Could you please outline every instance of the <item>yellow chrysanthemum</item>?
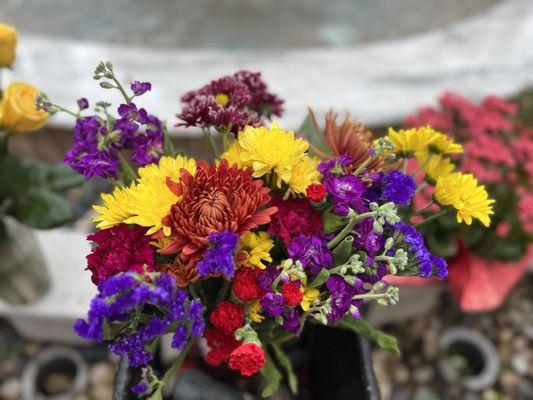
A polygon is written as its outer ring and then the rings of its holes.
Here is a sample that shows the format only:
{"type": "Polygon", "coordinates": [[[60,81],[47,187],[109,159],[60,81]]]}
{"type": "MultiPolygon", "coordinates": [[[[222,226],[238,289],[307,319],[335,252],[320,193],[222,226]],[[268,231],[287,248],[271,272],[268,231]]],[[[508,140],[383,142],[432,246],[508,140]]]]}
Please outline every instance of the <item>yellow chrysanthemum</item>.
{"type": "Polygon", "coordinates": [[[429,127],[423,127],[419,128],[414,128],[406,130],[401,129],[396,132],[393,128],[389,128],[388,136],[387,137],[394,146],[392,152],[397,154],[401,157],[410,157],[420,152],[426,151],[431,143],[437,139],[439,133],[429,127]]]}
{"type": "Polygon", "coordinates": [[[100,214],[92,219],[98,228],[103,229],[107,229],[125,221],[127,219],[132,216],[131,207],[132,192],[136,189],[135,184],[133,184],[129,187],[116,187],[111,194],[102,194],[101,197],[104,203],[103,205],[93,205],[93,209],[100,214]]]}
{"type": "Polygon", "coordinates": [[[260,323],[264,320],[265,317],[260,313],[261,311],[259,300],[253,300],[248,307],[248,315],[249,315],[253,322],[260,323]]]}
{"type": "Polygon", "coordinates": [[[436,138],[429,144],[428,149],[429,153],[440,154],[463,154],[464,150],[462,145],[453,141],[453,140],[446,135],[436,131],[437,135],[436,138]]]}
{"type": "Polygon", "coordinates": [[[304,311],[310,310],[309,309],[311,305],[314,301],[316,299],[319,297],[320,293],[318,289],[314,288],[307,289],[302,285],[303,298],[301,303],[300,305],[304,311]]]}
{"type": "Polygon", "coordinates": [[[490,224],[490,217],[493,213],[492,206],[495,200],[489,199],[487,191],[483,185],[478,185],[478,182],[472,174],[465,174],[458,172],[437,178],[437,181],[434,194],[435,201],[442,206],[453,206],[457,211],[457,220],[460,224],[464,220],[467,225],[471,224],[473,218],[479,219],[487,228],[490,224]]]}
{"type": "Polygon", "coordinates": [[[288,183],[291,190],[296,193],[301,194],[306,194],[306,190],[308,186],[314,183],[320,183],[321,174],[318,171],[318,164],[321,162],[315,158],[307,157],[301,161],[297,164],[294,167],[291,174],[291,177],[288,183]]]}
{"type": "Polygon", "coordinates": [[[222,159],[226,159],[230,165],[236,164],[241,168],[245,167],[244,163],[243,162],[240,157],[243,152],[243,150],[237,140],[235,140],[229,147],[227,151],[223,153],[221,157],[222,159]]]}
{"type": "Polygon", "coordinates": [[[293,170],[296,165],[307,157],[306,153],[309,147],[309,143],[301,138],[294,138],[294,131],[287,131],[278,127],[274,122],[269,130],[265,126],[255,127],[247,126],[238,136],[238,142],[242,151],[240,152],[239,157],[244,167],[252,167],[254,172],[253,176],[258,178],[270,172],[276,173],[276,186],[280,188],[282,182],[290,183],[293,170]]]}
{"type": "Polygon", "coordinates": [[[261,231],[256,234],[251,232],[243,235],[239,238],[240,249],[239,250],[239,258],[243,257],[241,264],[244,264],[256,267],[262,269],[266,268],[262,261],[272,262],[272,259],[269,253],[275,244],[267,232],[261,231]]]}
{"type": "Polygon", "coordinates": [[[452,173],[456,166],[451,162],[449,158],[444,157],[440,155],[432,155],[428,153],[425,153],[416,157],[420,164],[423,165],[423,169],[427,177],[430,182],[435,182],[439,177],[448,175],[448,174],[452,173]]]}
{"type": "Polygon", "coordinates": [[[179,198],[166,186],[166,178],[169,177],[175,181],[179,180],[181,169],[185,169],[193,174],[197,166],[195,160],[180,155],[174,158],[170,157],[162,157],[158,164],[151,164],[143,168],[139,169],[139,182],[135,189],[131,194],[131,199],[130,203],[131,215],[125,222],[135,224],[149,228],[146,234],[152,234],[162,229],[165,236],[171,235],[170,228],[163,225],[161,221],[169,212],[170,208],[179,198]]]}

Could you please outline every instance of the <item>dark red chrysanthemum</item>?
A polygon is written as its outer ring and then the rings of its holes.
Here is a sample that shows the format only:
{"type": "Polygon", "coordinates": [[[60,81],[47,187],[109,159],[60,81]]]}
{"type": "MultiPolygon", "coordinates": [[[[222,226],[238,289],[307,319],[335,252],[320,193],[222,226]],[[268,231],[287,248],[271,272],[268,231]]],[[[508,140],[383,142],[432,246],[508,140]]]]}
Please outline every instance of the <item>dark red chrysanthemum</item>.
{"type": "Polygon", "coordinates": [[[231,353],[229,359],[229,368],[237,370],[244,376],[250,376],[260,371],[266,360],[264,351],[258,344],[251,342],[240,346],[231,353]]]}
{"type": "Polygon", "coordinates": [[[260,269],[251,267],[241,267],[235,274],[232,287],[233,292],[237,298],[241,301],[246,302],[257,299],[262,296],[262,290],[257,283],[257,279],[260,273],[260,269]]]}
{"type": "Polygon", "coordinates": [[[244,323],[244,308],[241,306],[227,301],[223,301],[218,304],[216,309],[210,314],[210,320],[213,325],[222,332],[229,335],[233,334],[237,329],[242,327],[244,323]]]}
{"type": "Polygon", "coordinates": [[[102,230],[87,236],[88,240],[94,242],[96,245],[87,257],[87,269],[92,272],[92,278],[93,283],[98,284],[101,280],[119,273],[134,270],[141,272],[146,268],[151,270],[154,265],[154,257],[155,251],[154,247],[150,245],[150,236],[145,235],[146,229],[139,226],[135,226],[131,227],[125,224],[120,224],[111,228],[102,230]]]}
{"type": "Polygon", "coordinates": [[[302,302],[303,296],[299,285],[293,282],[288,282],[282,285],[282,294],[285,301],[288,306],[294,307],[298,305],[302,302]]]}
{"type": "Polygon", "coordinates": [[[226,334],[217,329],[207,328],[204,334],[208,345],[210,349],[206,355],[205,359],[209,365],[216,366],[227,360],[232,352],[242,344],[242,340],[236,340],[233,334],[226,334]]]}
{"type": "Polygon", "coordinates": [[[276,212],[276,207],[265,207],[270,201],[269,189],[263,186],[263,181],[253,179],[251,169],[240,169],[236,165],[230,166],[226,160],[222,160],[217,167],[200,160],[194,176],[182,168],[179,182],[174,182],[168,178],[167,185],[181,199],[171,207],[170,213],[163,220],[163,224],[171,228],[171,235],[163,250],[165,254],[179,254],[182,261],[187,263],[189,259],[202,255],[208,244],[208,238],[211,233],[227,231],[236,233],[240,235],[263,224],[270,223],[271,215],[276,212]]]}
{"type": "Polygon", "coordinates": [[[307,236],[314,234],[323,234],[323,224],[320,215],[311,205],[307,199],[301,198],[297,198],[286,200],[282,200],[278,195],[272,199],[271,205],[276,207],[278,211],[272,218],[272,223],[270,224],[268,232],[283,238],[286,245],[289,245],[293,237],[297,236],[300,234],[307,236]]]}
{"type": "Polygon", "coordinates": [[[326,194],[326,187],[322,184],[311,184],[306,188],[306,192],[307,196],[311,201],[316,202],[320,202],[325,198],[326,194]]]}

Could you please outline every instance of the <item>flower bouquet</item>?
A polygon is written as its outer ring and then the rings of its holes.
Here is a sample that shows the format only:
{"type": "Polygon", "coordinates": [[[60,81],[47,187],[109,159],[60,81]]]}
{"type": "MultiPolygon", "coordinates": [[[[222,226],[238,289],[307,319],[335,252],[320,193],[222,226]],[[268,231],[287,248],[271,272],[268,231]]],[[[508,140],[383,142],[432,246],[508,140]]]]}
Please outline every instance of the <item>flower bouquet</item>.
{"type": "MultiPolygon", "coordinates": [[[[475,174],[486,185],[491,197],[496,199],[495,216],[491,230],[479,224],[467,231],[450,217],[441,218],[425,226],[422,231],[432,251],[444,257],[454,257],[449,269],[449,279],[450,287],[463,311],[489,311],[501,305],[509,292],[525,271],[533,256],[532,236],[533,228],[533,162],[533,129],[522,121],[527,105],[503,100],[495,96],[486,97],[479,105],[454,93],[445,93],[439,100],[439,107],[425,107],[407,118],[406,125],[417,127],[428,124],[449,134],[463,146],[465,154],[457,154],[453,160],[436,156],[430,160],[418,159],[426,173],[433,177],[449,174],[454,170],[475,174]]],[[[414,203],[420,205],[426,203],[432,194],[431,190],[421,190],[415,198],[414,203]]],[[[457,148],[455,153],[464,153],[462,148],[457,148]]],[[[411,168],[418,168],[415,161],[411,168]]]]}
{"type": "MultiPolygon", "coordinates": [[[[102,204],[94,206],[98,231],[87,237],[94,245],[86,264],[98,289],[86,319],[78,319],[74,329],[83,338],[107,343],[111,352],[128,358],[130,365],[142,368],[142,380],[131,389],[140,396],[161,399],[163,386],[172,378],[197,340],[206,343],[205,361],[212,366],[223,365],[247,377],[261,372],[266,382],[262,393],[265,397],[276,393],[283,370],[293,394],[298,391],[297,379],[282,345],[300,336],[308,323],[347,329],[375,340],[377,344],[398,354],[396,340],[371,328],[361,317],[365,301],[374,301],[384,306],[398,302],[398,290],[383,279],[387,274],[445,278],[447,274],[446,262],[428,251],[417,228],[426,221],[423,212],[415,213],[423,218],[414,225],[410,222],[409,206],[418,187],[413,178],[403,172],[407,158],[435,151],[445,153],[458,146],[445,136],[429,128],[395,132],[372,143],[369,133],[349,118],[339,127],[332,113],[327,115],[325,131],[321,131],[315,119],[308,119],[302,129],[312,135],[314,144],[268,120],[282,114],[282,101],[269,91],[260,74],[243,70],[183,95],[179,126],[200,128],[211,152],[209,160],[195,160],[174,150],[161,120],[133,102],[151,89],[150,83],[134,81],[127,90],[118,79],[111,63],[99,63],[93,75],[102,88],[121,92],[124,100],[114,115],[108,102],[95,103],[95,114],[84,115],[89,101],[80,98],[75,112],[74,145],[64,160],[87,178],[98,176],[107,178],[116,186],[111,194],[102,194],[102,204]],[[182,352],[162,378],[157,376],[150,365],[158,338],[170,333],[172,346],[182,352]]],[[[475,217],[488,224],[492,201],[471,175],[456,174],[437,181],[433,196],[442,209],[456,209],[458,219],[469,222],[475,217]]],[[[41,94],[36,105],[49,112],[66,111],[41,94]]]]}
{"type": "MultiPolygon", "coordinates": [[[[39,92],[37,88],[22,82],[13,82],[4,87],[0,84],[0,260],[0,298],[13,303],[22,303],[36,300],[48,287],[48,277],[41,257],[38,253],[37,244],[30,228],[47,229],[59,226],[71,220],[73,215],[69,204],[61,194],[67,190],[84,182],[65,165],[47,165],[34,160],[21,160],[10,153],[9,143],[16,135],[41,129],[47,121],[48,113],[43,110],[35,110],[35,98],[39,92]]],[[[0,23],[0,81],[3,68],[10,68],[15,60],[17,33],[15,29],[0,23]]]]}

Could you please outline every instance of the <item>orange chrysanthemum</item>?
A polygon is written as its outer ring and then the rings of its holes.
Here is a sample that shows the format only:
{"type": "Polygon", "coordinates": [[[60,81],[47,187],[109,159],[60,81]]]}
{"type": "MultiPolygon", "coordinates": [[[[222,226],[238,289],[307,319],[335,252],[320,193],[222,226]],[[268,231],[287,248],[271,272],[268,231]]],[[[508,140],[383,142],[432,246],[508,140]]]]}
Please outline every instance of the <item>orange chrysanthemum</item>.
{"type": "MultiPolygon", "coordinates": [[[[332,110],[327,113],[325,117],[325,126],[323,131],[319,129],[313,110],[308,109],[314,128],[324,144],[331,152],[325,151],[312,144],[311,147],[312,151],[324,160],[343,155],[348,155],[353,161],[349,167],[351,171],[355,171],[361,164],[367,160],[370,155],[370,148],[372,144],[372,133],[365,128],[362,124],[347,116],[339,127],[337,123],[337,114],[332,110]]],[[[386,165],[386,159],[383,157],[377,157],[370,162],[366,169],[371,172],[378,172],[390,169],[391,165],[386,165]]]]}
{"type": "Polygon", "coordinates": [[[179,182],[175,182],[167,177],[167,186],[181,199],[172,206],[169,214],[163,218],[163,224],[171,228],[171,235],[166,241],[163,250],[164,254],[178,254],[182,262],[187,264],[189,260],[199,257],[208,245],[208,238],[211,233],[226,231],[242,234],[270,221],[270,216],[278,210],[274,207],[264,207],[270,202],[269,188],[263,187],[263,181],[252,178],[253,170],[240,168],[236,165],[230,166],[226,160],[222,160],[218,165],[208,164],[204,161],[199,162],[195,174],[182,170],[179,182]]]}

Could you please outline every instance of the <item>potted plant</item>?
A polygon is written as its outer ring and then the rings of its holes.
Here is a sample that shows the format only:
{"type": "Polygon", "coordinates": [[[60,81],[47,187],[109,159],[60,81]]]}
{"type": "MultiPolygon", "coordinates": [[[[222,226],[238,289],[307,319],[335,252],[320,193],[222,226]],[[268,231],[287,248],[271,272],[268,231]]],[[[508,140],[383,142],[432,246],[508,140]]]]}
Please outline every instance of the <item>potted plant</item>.
{"type": "MultiPolygon", "coordinates": [[[[60,193],[83,182],[64,165],[51,166],[32,160],[21,160],[9,153],[9,142],[13,136],[40,129],[47,122],[48,114],[45,110],[35,110],[35,98],[40,90],[22,82],[14,82],[4,87],[0,86],[0,271],[0,298],[11,303],[25,303],[36,300],[47,290],[49,283],[47,270],[31,228],[48,229],[64,224],[72,218],[70,206],[60,193]]],[[[2,68],[10,68],[14,60],[17,37],[15,29],[9,26],[0,24],[0,79],[2,68]]]]}
{"type": "MultiPolygon", "coordinates": [[[[76,118],[73,149],[67,153],[66,162],[87,178],[100,175],[114,183],[113,193],[102,195],[103,204],[95,205],[97,230],[87,238],[95,244],[86,261],[98,290],[86,319],[79,319],[74,330],[85,339],[108,343],[110,351],[127,359],[129,365],[138,369],[140,381],[130,388],[139,398],[162,399],[164,386],[174,377],[189,353],[192,360],[199,353],[214,373],[225,370],[228,381],[238,381],[265,397],[275,394],[283,378],[293,394],[310,387],[296,378],[302,375],[291,363],[291,349],[301,346],[311,366],[303,376],[316,378],[317,371],[327,369],[329,365],[357,365],[356,353],[363,359],[353,337],[322,330],[314,336],[313,325],[336,328],[368,338],[389,351],[400,354],[395,339],[374,329],[360,316],[368,300],[384,306],[398,302],[398,289],[383,279],[386,274],[444,278],[448,272],[445,261],[427,251],[423,237],[409,220],[409,205],[416,191],[416,181],[401,170],[411,156],[431,150],[429,146],[438,140],[437,152],[447,152],[458,144],[430,128],[393,132],[372,144],[365,135],[358,158],[354,152],[338,153],[321,159],[311,152],[308,140],[269,122],[271,117],[281,115],[283,101],[269,91],[259,72],[242,71],[223,77],[183,96],[179,125],[202,129],[210,155],[207,160],[196,160],[174,150],[161,120],[133,102],[152,89],[150,83],[137,81],[124,88],[110,62],[100,62],[93,75],[103,89],[120,91],[124,101],[115,111],[108,102],[95,103],[95,114],[85,115],[90,102],[80,98],[78,112],[67,111],[76,118]],[[161,336],[168,333],[173,347],[181,351],[168,370],[158,374],[152,362],[161,336]],[[328,355],[329,348],[344,342],[346,353],[338,349],[328,355]]],[[[472,182],[473,176],[455,175],[455,179],[470,181],[474,191],[466,193],[452,181],[437,181],[435,197],[442,209],[448,209],[465,218],[491,219],[492,202],[483,188],[472,182]],[[477,201],[475,208],[461,210],[454,200],[477,201]]],[[[357,380],[327,374],[330,390],[345,398],[357,380]]],[[[351,140],[354,132],[329,120],[333,144],[351,140]]],[[[41,94],[37,100],[38,107],[52,113],[65,110],[41,94]]]]}

